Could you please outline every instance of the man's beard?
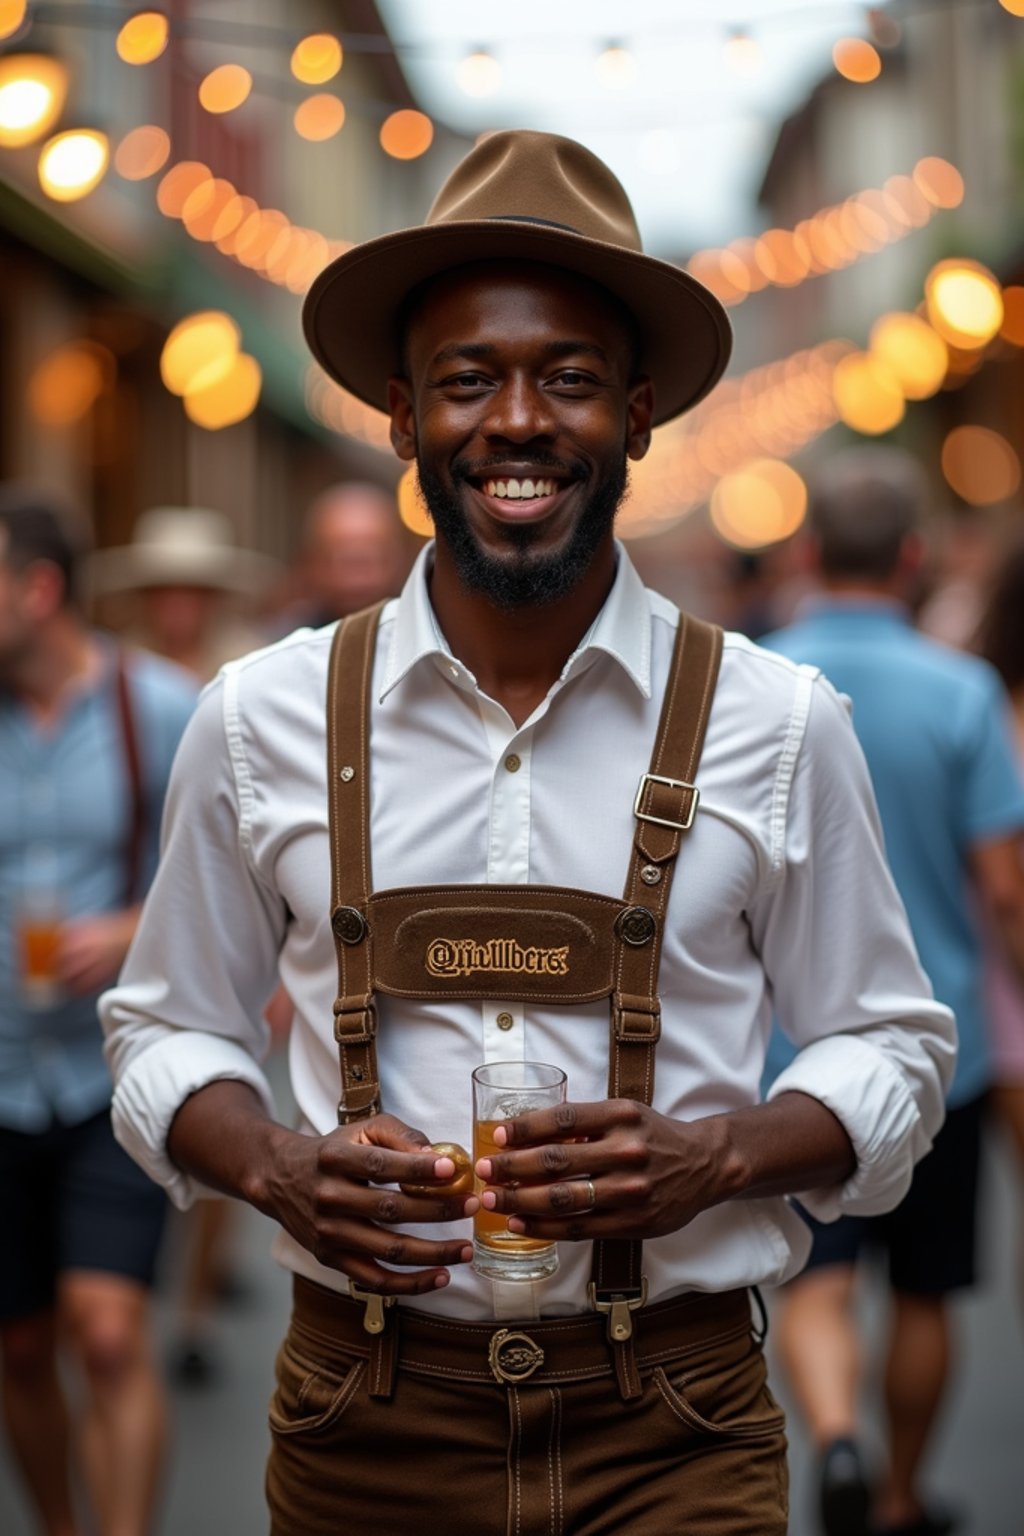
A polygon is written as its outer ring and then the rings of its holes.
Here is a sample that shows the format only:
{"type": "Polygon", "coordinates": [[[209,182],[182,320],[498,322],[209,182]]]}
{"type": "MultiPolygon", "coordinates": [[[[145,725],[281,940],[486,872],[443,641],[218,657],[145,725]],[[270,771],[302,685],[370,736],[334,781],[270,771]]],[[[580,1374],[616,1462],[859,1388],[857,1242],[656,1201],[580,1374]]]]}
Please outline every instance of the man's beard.
{"type": "MultiPolygon", "coordinates": [[[[626,453],[597,486],[584,507],[566,545],[556,552],[533,554],[533,547],[544,534],[540,525],[511,523],[502,527],[506,553],[500,556],[488,553],[477,540],[455,494],[420,462],[417,472],[423,497],[436,529],[451,554],[460,579],[467,590],[482,594],[498,608],[508,610],[551,604],[570,594],[582,579],[611,527],[629,482],[626,453]]],[[[531,457],[531,469],[570,472],[573,482],[581,478],[585,467],[531,457]]],[[[451,468],[455,488],[469,483],[470,471],[476,479],[488,467],[457,460],[451,468]]]]}

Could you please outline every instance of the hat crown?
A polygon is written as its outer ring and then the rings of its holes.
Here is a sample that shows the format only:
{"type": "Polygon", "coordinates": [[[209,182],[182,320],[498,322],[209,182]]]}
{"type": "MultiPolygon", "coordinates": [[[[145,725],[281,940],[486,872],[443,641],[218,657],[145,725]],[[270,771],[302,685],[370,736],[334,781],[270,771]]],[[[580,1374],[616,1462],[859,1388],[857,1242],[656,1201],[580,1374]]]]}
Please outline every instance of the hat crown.
{"type": "Polygon", "coordinates": [[[452,172],[437,196],[426,218],[426,225],[493,219],[504,219],[554,225],[591,239],[641,252],[642,246],[635,217],[625,189],[603,162],[577,142],[555,135],[519,129],[489,133],[452,172]]]}
{"type": "Polygon", "coordinates": [[[185,551],[201,559],[204,554],[220,555],[224,549],[235,544],[233,525],[226,515],[212,509],[176,507],[158,507],[147,510],[138,518],[133,535],[133,544],[175,553],[185,551]]]}

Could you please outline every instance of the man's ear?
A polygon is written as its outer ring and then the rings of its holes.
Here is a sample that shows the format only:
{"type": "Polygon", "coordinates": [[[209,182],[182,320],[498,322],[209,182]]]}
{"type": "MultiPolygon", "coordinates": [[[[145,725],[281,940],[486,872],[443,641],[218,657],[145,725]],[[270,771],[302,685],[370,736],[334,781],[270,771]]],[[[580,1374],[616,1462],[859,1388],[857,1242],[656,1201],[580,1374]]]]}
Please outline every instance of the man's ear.
{"type": "Polygon", "coordinates": [[[651,424],[654,408],[654,385],[648,377],[644,376],[635,380],[629,387],[627,399],[627,456],[634,460],[640,460],[648,453],[651,441],[651,424]]]}
{"type": "Polygon", "coordinates": [[[392,446],[400,459],[411,462],[416,458],[416,432],[411,383],[406,378],[394,377],[389,379],[387,387],[388,409],[391,417],[390,434],[392,446]]]}

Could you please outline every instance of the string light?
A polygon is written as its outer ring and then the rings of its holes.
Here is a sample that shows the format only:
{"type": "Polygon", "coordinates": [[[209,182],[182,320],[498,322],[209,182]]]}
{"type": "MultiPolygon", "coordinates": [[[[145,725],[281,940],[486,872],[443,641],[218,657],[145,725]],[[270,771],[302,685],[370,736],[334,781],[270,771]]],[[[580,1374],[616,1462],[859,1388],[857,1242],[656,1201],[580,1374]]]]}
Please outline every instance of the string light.
{"type": "Polygon", "coordinates": [[[998,332],[1003,322],[1003,305],[1001,287],[994,275],[980,263],[963,259],[947,259],[936,264],[929,273],[925,283],[925,299],[929,321],[947,341],[964,350],[971,350],[985,346],[998,332]]]}
{"type": "Polygon", "coordinates": [[[403,524],[415,534],[422,537],[431,537],[434,531],[433,524],[423,498],[418,476],[417,467],[414,463],[408,467],[402,475],[396,489],[396,499],[399,515],[403,524]]]}
{"type": "Polygon", "coordinates": [[[83,339],[71,342],[59,348],[38,364],[29,377],[27,396],[30,411],[37,420],[47,426],[60,428],[70,426],[86,416],[101,394],[112,387],[116,377],[116,363],[112,353],[95,342],[83,339]]]}
{"type": "Polygon", "coordinates": [[[234,319],[224,311],[210,310],[195,313],[183,319],[171,331],[165,341],[160,360],[161,379],[169,392],[182,396],[200,391],[218,382],[230,372],[240,351],[241,331],[234,319]]]}
{"type": "Polygon", "coordinates": [[[26,0],[0,0],[0,41],[5,40],[18,32],[24,22],[26,14],[26,0]]]}
{"type": "Polygon", "coordinates": [[[380,145],[388,155],[399,160],[409,160],[417,158],[428,150],[433,140],[434,131],[431,119],[421,112],[409,109],[402,109],[391,114],[380,127],[380,145]]]}
{"type": "Polygon", "coordinates": [[[869,339],[870,352],[887,366],[906,399],[920,400],[930,397],[940,388],[946,376],[949,358],[948,350],[943,340],[925,320],[916,315],[903,312],[893,312],[881,316],[871,328],[869,339]]]}
{"type": "Polygon", "coordinates": [[[302,83],[310,85],[324,84],[340,72],[343,61],[343,49],[338,39],[331,34],[312,34],[299,41],[291,56],[290,66],[293,76],[302,83]]]}
{"type": "Polygon", "coordinates": [[[245,102],[252,90],[252,76],[248,70],[238,64],[226,64],[216,68],[206,75],[198,87],[199,100],[204,109],[213,114],[222,114],[235,110],[245,102]]]}
{"type": "Polygon", "coordinates": [[[143,180],[153,175],[163,167],[169,157],[171,146],[169,135],[163,128],[155,125],[142,125],[127,133],[117,147],[114,158],[115,168],[121,176],[128,180],[143,180]]]}
{"type": "Polygon", "coordinates": [[[744,549],[762,548],[792,536],[805,520],[808,499],[807,488],[801,476],[785,462],[773,459],[757,459],[742,469],[723,476],[713,490],[710,502],[711,522],[722,538],[733,547],[744,549]]]}
{"type": "Polygon", "coordinates": [[[309,97],[296,108],[293,121],[296,132],[303,138],[311,142],[321,142],[331,138],[341,130],[345,121],[345,108],[341,99],[329,93],[321,93],[309,97]]]}
{"type": "Polygon", "coordinates": [[[954,491],[969,504],[981,506],[996,504],[1014,495],[1021,483],[1021,465],[1018,455],[1010,443],[996,431],[976,425],[965,425],[953,429],[944,440],[939,458],[943,474],[954,491]]]}
{"type": "Polygon", "coordinates": [[[257,405],[261,391],[262,375],[258,362],[250,355],[239,352],[226,372],[212,383],[189,389],[184,395],[184,407],[186,414],[192,422],[208,430],[219,430],[238,423],[250,415],[257,405]]]}
{"type": "Polygon", "coordinates": [[[477,98],[481,98],[495,94],[500,87],[502,75],[501,67],[497,60],[484,49],[477,49],[461,60],[456,70],[457,82],[465,94],[477,98]]]}
{"type": "Polygon", "coordinates": [[[1024,0],[999,0],[999,2],[1005,10],[1015,17],[1024,17],[1024,0]]]}
{"type": "Polygon", "coordinates": [[[32,143],[50,130],[59,118],[67,95],[68,71],[62,61],[48,54],[11,54],[0,59],[0,147],[19,147],[32,143]]]}
{"type": "Polygon", "coordinates": [[[72,129],[59,134],[50,139],[41,151],[38,166],[38,175],[43,191],[55,201],[69,202],[81,199],[94,189],[103,178],[109,162],[109,141],[105,133],[91,129],[72,129]]]}
{"type": "Polygon", "coordinates": [[[833,62],[837,72],[845,79],[853,83],[863,84],[873,82],[881,73],[882,61],[876,48],[868,40],[857,38],[844,38],[837,41],[832,52],[833,62]]]}
{"type": "Polygon", "coordinates": [[[125,63],[138,66],[151,63],[163,53],[167,46],[169,35],[169,19],[160,11],[142,11],[127,20],[118,32],[115,45],[118,54],[125,63]]]}

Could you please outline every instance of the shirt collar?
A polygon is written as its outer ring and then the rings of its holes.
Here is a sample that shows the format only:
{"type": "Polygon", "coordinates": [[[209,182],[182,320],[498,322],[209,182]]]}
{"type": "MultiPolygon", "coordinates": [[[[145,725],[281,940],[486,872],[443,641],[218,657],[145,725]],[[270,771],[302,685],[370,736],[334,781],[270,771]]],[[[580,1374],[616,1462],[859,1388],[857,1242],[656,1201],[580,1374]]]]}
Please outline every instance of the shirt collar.
{"type": "MultiPolygon", "coordinates": [[[[617,661],[646,699],[651,693],[651,612],[648,594],[624,547],[616,540],[617,569],[613,584],[605,603],[581,643],[567,661],[561,675],[563,681],[587,668],[601,651],[617,661]]],[[[380,697],[381,703],[418,663],[431,656],[450,666],[456,662],[441,631],[429,599],[428,577],[433,555],[433,542],[422,550],[396,604],[380,697]]],[[[472,674],[462,665],[463,676],[472,684],[472,674]]]]}
{"type": "Polygon", "coordinates": [[[906,626],[912,621],[908,607],[896,599],[883,596],[873,597],[866,594],[849,595],[833,594],[824,595],[819,593],[809,596],[800,605],[797,615],[798,619],[821,620],[851,618],[857,620],[871,619],[886,621],[906,626]]]}

